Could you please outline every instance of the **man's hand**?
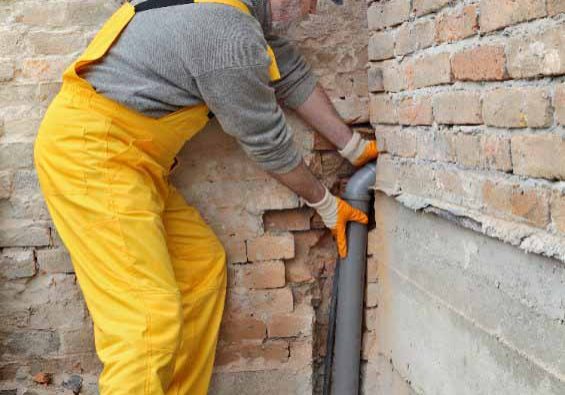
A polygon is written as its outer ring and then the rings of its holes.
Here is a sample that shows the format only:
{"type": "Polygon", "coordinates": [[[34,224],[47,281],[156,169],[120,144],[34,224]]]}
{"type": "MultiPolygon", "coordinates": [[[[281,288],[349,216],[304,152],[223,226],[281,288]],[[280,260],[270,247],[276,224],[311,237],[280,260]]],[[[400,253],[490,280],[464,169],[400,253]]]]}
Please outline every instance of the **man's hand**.
{"type": "Polygon", "coordinates": [[[377,158],[378,154],[377,142],[373,140],[364,140],[358,132],[354,132],[350,140],[343,149],[338,151],[343,157],[347,159],[355,166],[361,166],[377,158]]]}
{"type": "Polygon", "coordinates": [[[364,224],[368,224],[368,218],[366,214],[359,210],[352,207],[347,203],[341,199],[333,195],[327,190],[322,200],[316,203],[311,203],[307,202],[307,205],[314,208],[320,215],[324,223],[331,231],[336,241],[339,255],[342,259],[347,256],[347,247],[346,232],[347,222],[354,221],[364,224]]]}

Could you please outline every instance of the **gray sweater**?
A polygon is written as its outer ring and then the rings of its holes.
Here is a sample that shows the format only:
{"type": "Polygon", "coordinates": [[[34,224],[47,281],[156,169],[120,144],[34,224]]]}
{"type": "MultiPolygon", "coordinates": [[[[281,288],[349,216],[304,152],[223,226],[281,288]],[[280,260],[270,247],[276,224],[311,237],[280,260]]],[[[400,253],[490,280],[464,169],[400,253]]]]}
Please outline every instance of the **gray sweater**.
{"type": "Polygon", "coordinates": [[[277,101],[291,108],[300,106],[313,91],[316,80],[304,58],[283,38],[269,34],[270,19],[265,0],[243,0],[249,7],[254,16],[247,15],[232,6],[206,3],[181,5],[141,12],[136,15],[104,58],[84,71],[83,75],[98,92],[148,116],[159,117],[187,106],[205,103],[216,116],[223,129],[238,140],[245,152],[265,170],[281,173],[289,172],[303,159],[292,140],[291,130],[277,101]],[[271,84],[268,71],[270,60],[266,52],[267,42],[273,48],[282,77],[279,81],[271,84]]]}

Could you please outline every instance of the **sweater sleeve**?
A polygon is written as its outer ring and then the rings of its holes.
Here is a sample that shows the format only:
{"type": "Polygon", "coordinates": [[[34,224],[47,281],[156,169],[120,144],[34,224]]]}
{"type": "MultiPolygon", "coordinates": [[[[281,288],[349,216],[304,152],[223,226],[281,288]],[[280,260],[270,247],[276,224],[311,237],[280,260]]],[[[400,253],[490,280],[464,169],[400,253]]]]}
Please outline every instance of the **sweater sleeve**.
{"type": "Polygon", "coordinates": [[[286,39],[280,36],[270,34],[265,37],[274,52],[281,75],[281,79],[273,83],[277,99],[286,106],[293,109],[298,107],[305,102],[312,92],[318,80],[313,73],[310,66],[294,46],[286,39]]]}
{"type": "Polygon", "coordinates": [[[277,173],[286,173],[295,168],[302,161],[302,156],[293,141],[291,130],[276,99],[274,89],[271,85],[268,70],[270,62],[260,62],[263,64],[241,67],[234,67],[215,70],[196,77],[196,81],[203,100],[215,115],[225,132],[235,137],[249,157],[256,162],[265,170],[277,173]]]}

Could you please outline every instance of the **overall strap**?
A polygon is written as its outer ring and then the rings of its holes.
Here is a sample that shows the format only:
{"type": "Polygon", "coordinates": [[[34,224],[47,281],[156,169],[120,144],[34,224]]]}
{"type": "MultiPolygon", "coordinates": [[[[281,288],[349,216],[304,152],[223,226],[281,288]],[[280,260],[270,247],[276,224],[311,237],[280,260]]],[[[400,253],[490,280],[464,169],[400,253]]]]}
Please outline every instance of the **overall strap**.
{"type": "Polygon", "coordinates": [[[144,11],[153,9],[186,4],[190,4],[194,3],[194,0],[148,0],[136,5],[135,8],[136,13],[144,11]]]}

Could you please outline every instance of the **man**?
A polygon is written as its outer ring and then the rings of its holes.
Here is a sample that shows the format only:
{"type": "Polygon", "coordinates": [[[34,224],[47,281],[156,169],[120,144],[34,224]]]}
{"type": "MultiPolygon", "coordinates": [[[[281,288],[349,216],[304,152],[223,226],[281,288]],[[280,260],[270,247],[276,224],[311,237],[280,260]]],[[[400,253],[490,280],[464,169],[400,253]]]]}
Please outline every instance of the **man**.
{"type": "Polygon", "coordinates": [[[330,193],[308,170],[293,142],[279,102],[291,108],[338,147],[342,155],[358,166],[377,157],[376,143],[364,141],[342,122],[301,56],[285,40],[271,33],[271,12],[274,24],[285,25],[315,9],[315,0],[292,3],[287,0],[201,0],[196,1],[152,0],[124,4],[106,23],[80,58],[64,72],[62,89],[51,104],[42,123],[35,145],[35,161],[42,191],[56,227],[71,256],[76,275],[94,323],[96,351],[104,365],[99,384],[101,394],[207,394],[226,291],[225,253],[219,241],[194,208],[189,207],[167,178],[183,143],[204,127],[213,112],[225,131],[235,137],[251,159],[313,206],[336,237],[340,257],[346,254],[345,227],[348,221],[368,222],[365,215],[330,193]]]}

